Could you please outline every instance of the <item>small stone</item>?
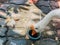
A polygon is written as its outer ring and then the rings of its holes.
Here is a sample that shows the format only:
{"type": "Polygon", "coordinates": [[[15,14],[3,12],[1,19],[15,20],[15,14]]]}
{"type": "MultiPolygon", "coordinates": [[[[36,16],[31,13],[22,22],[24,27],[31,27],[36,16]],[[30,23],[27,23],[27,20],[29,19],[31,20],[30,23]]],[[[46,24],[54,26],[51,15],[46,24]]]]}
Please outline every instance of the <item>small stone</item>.
{"type": "Polygon", "coordinates": [[[22,39],[16,38],[12,38],[10,37],[8,42],[7,45],[31,45],[32,44],[30,40],[22,39]]]}
{"type": "Polygon", "coordinates": [[[20,37],[21,36],[25,37],[26,33],[27,32],[23,32],[26,30],[20,30],[22,29],[18,30],[13,29],[15,30],[9,30],[7,34],[9,36],[20,37]]]}
{"type": "Polygon", "coordinates": [[[5,20],[4,19],[0,19],[0,26],[1,24],[0,31],[0,36],[5,36],[5,32],[8,30],[6,29],[8,28],[4,27],[5,23],[5,20]]]}
{"type": "Polygon", "coordinates": [[[1,28],[0,26],[0,36],[5,36],[5,33],[7,29],[5,28],[1,28]]]}
{"type": "Polygon", "coordinates": [[[34,41],[34,45],[40,45],[40,40],[39,40],[35,42],[34,41]]]}
{"type": "Polygon", "coordinates": [[[7,34],[9,36],[19,37],[20,35],[16,33],[12,30],[9,30],[7,34]]]}
{"type": "Polygon", "coordinates": [[[6,40],[6,38],[0,38],[0,45],[3,45],[6,40]]]}
{"type": "Polygon", "coordinates": [[[10,3],[20,4],[24,4],[27,0],[10,0],[10,3]]]}

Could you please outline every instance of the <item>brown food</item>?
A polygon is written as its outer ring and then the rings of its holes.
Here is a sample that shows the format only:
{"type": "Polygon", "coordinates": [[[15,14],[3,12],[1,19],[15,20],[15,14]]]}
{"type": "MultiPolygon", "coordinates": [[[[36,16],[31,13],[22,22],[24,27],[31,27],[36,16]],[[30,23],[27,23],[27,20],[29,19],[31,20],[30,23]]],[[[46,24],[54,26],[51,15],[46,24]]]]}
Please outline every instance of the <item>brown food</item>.
{"type": "Polygon", "coordinates": [[[33,36],[38,33],[36,32],[34,26],[32,24],[31,27],[30,27],[32,31],[32,34],[33,36]]]}

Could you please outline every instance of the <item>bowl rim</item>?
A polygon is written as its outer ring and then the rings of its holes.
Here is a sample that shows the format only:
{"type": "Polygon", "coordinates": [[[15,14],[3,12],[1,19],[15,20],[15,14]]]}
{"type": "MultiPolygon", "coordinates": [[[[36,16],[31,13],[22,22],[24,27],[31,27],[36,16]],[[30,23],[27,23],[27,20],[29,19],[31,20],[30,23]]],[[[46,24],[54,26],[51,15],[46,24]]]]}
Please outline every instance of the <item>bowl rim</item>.
{"type": "Polygon", "coordinates": [[[35,38],[29,35],[29,31],[30,31],[29,29],[28,34],[29,38],[32,39],[39,39],[41,37],[41,33],[39,33],[38,37],[35,38]]]}

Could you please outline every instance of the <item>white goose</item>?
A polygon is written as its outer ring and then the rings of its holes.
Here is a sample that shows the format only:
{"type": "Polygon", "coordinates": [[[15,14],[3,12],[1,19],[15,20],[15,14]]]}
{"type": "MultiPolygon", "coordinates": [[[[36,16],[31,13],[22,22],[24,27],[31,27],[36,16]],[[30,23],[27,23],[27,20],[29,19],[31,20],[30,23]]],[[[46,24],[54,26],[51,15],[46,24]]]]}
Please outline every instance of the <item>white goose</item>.
{"type": "Polygon", "coordinates": [[[46,15],[43,19],[33,26],[36,28],[39,28],[35,30],[38,32],[40,32],[44,31],[44,29],[52,19],[54,17],[59,17],[60,19],[60,9],[57,9],[53,10],[46,15]]]}

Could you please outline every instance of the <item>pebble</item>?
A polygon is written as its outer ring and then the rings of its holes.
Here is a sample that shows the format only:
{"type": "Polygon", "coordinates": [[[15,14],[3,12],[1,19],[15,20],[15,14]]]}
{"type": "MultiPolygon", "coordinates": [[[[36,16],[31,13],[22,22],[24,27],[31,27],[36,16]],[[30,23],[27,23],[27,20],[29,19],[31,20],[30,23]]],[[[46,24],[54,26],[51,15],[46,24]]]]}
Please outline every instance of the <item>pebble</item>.
{"type": "Polygon", "coordinates": [[[29,40],[23,39],[21,39],[17,38],[19,39],[10,37],[8,43],[7,41],[7,45],[31,45],[33,43],[29,40]]]}
{"type": "Polygon", "coordinates": [[[4,45],[4,43],[6,40],[6,38],[0,38],[0,45],[4,45]]]}

